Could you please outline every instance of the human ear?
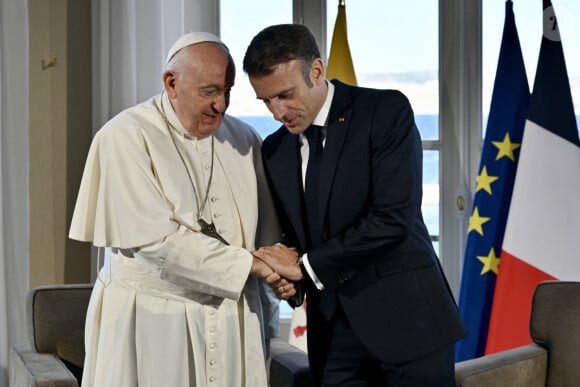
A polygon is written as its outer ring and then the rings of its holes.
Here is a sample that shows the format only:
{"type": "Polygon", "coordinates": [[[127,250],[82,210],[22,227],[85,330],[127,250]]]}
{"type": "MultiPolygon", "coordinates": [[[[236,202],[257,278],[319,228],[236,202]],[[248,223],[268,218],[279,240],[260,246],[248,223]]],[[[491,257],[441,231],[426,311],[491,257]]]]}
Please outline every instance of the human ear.
{"type": "Polygon", "coordinates": [[[312,63],[310,73],[311,80],[314,84],[318,85],[323,82],[324,82],[325,78],[325,67],[323,62],[320,58],[316,58],[312,63]]]}
{"type": "Polygon", "coordinates": [[[171,71],[165,71],[162,76],[162,78],[164,86],[166,92],[171,99],[175,98],[177,93],[176,90],[176,74],[171,71]]]}

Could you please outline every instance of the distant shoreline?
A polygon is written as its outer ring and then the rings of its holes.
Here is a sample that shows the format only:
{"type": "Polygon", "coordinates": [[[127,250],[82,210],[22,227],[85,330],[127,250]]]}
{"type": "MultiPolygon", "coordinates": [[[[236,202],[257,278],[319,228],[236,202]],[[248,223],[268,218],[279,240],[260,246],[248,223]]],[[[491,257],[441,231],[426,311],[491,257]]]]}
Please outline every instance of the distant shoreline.
{"type": "MultiPolygon", "coordinates": [[[[436,114],[416,114],[415,117],[416,124],[421,135],[422,140],[438,140],[439,122],[439,116],[436,114]]],[[[268,135],[276,130],[281,126],[280,123],[275,120],[270,116],[235,116],[255,128],[262,138],[264,138],[268,135]]],[[[580,130],[580,115],[576,115],[577,126],[580,130]]],[[[487,121],[487,116],[484,116],[482,122],[485,128],[487,121]]]]}
{"type": "MultiPolygon", "coordinates": [[[[255,128],[262,138],[264,138],[279,128],[281,124],[270,116],[235,116],[255,128]]],[[[438,115],[432,114],[425,114],[421,115],[416,115],[415,120],[423,140],[436,140],[438,137],[438,115]]]]}

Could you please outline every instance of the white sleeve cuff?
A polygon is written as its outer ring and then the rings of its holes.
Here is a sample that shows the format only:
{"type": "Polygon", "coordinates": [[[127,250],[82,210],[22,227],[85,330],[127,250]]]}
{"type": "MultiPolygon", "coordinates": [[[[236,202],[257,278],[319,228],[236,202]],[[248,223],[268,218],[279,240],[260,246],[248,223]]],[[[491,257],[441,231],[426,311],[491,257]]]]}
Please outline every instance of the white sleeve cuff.
{"type": "Polygon", "coordinates": [[[325,287],[314,272],[311,265],[310,265],[307,254],[304,254],[302,258],[303,258],[302,261],[307,272],[310,277],[314,283],[318,290],[323,290],[325,287]]]}

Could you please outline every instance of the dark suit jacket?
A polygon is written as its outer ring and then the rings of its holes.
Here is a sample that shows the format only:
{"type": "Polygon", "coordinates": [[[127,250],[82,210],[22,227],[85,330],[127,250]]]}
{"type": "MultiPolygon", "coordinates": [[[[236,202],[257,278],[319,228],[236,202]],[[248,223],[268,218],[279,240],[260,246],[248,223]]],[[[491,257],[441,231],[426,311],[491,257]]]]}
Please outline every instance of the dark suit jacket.
{"type": "MultiPolygon", "coordinates": [[[[434,250],[421,214],[422,182],[422,145],[409,102],[403,94],[394,90],[377,90],[353,87],[334,80],[335,92],[330,110],[319,187],[319,217],[322,223],[322,245],[307,252],[298,137],[282,127],[264,140],[262,150],[266,173],[276,200],[284,234],[284,243],[298,248],[301,253],[308,253],[309,262],[328,292],[336,292],[346,316],[360,339],[372,353],[384,361],[396,363],[407,361],[452,343],[467,334],[434,250]]],[[[318,344],[312,328],[322,318],[317,309],[321,293],[308,280],[306,284],[309,350],[318,344]]]]}

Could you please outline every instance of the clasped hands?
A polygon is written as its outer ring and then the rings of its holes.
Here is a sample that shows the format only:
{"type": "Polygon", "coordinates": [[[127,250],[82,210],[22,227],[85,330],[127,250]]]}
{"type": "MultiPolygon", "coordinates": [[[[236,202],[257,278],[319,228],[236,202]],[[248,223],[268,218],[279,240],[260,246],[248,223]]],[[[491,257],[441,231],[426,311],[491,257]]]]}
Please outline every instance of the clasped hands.
{"type": "Polygon", "coordinates": [[[296,294],[295,282],[303,278],[302,273],[298,264],[298,253],[295,248],[290,248],[282,244],[277,244],[272,246],[262,247],[251,253],[254,257],[251,270],[251,274],[259,278],[264,278],[269,286],[272,288],[278,298],[287,300],[296,294]]]}

